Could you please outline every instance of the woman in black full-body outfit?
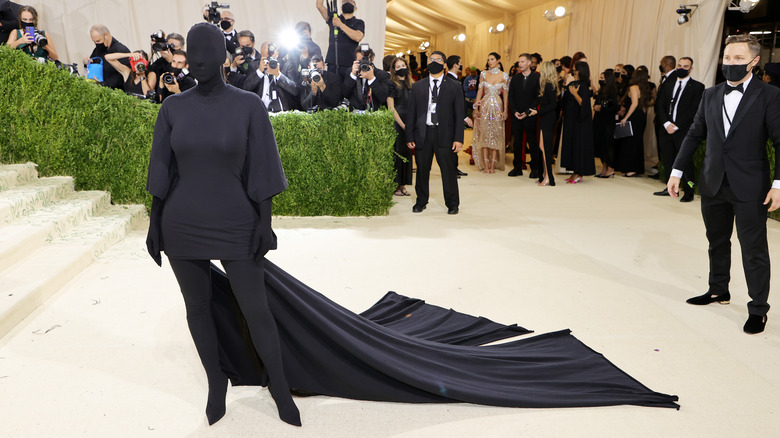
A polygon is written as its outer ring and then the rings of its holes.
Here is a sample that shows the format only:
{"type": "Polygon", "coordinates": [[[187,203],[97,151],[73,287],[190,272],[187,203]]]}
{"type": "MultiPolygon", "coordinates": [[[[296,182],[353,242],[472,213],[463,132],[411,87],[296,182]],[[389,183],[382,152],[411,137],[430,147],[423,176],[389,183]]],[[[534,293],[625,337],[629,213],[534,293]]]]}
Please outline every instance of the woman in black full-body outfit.
{"type": "Polygon", "coordinates": [[[591,102],[592,92],[590,86],[590,70],[587,62],[581,61],[575,64],[574,74],[577,80],[569,84],[568,90],[574,103],[570,103],[572,117],[565,123],[570,123],[572,136],[571,161],[567,168],[574,172],[567,182],[573,184],[582,183],[582,176],[595,175],[592,111],[591,102]]]}
{"type": "Polygon", "coordinates": [[[275,236],[271,228],[272,197],[285,189],[287,185],[269,118],[259,96],[225,84],[222,74],[222,65],[225,59],[225,40],[219,28],[207,23],[193,25],[187,37],[188,59],[191,74],[199,81],[195,88],[166,99],[162,105],[156,122],[146,189],[153,197],[147,246],[152,255],[160,265],[160,250],[164,250],[184,296],[189,329],[207,376],[209,389],[206,413],[210,425],[224,416],[228,379],[220,360],[221,350],[213,307],[210,260],[221,260],[240,310],[245,317],[254,346],[267,372],[269,390],[276,403],[280,418],[290,424],[301,426],[299,412],[292,399],[283,364],[277,327],[269,307],[264,284],[264,254],[275,246],[275,236]]]}
{"type": "Polygon", "coordinates": [[[405,120],[407,108],[410,101],[412,80],[411,75],[405,60],[401,58],[396,58],[391,62],[390,81],[390,94],[388,98],[388,108],[393,111],[394,125],[397,135],[394,146],[394,163],[396,174],[395,180],[397,185],[394,195],[399,196],[410,196],[404,186],[412,184],[413,172],[412,151],[408,148],[405,138],[405,120]]]}
{"type": "Polygon", "coordinates": [[[555,180],[552,168],[555,153],[553,140],[554,136],[554,130],[557,117],[557,111],[559,87],[558,76],[554,64],[548,61],[543,61],[537,70],[540,74],[540,103],[538,111],[538,123],[541,136],[541,141],[539,146],[542,151],[542,160],[537,169],[539,177],[538,185],[543,186],[555,186],[555,180]]]}
{"type": "Polygon", "coordinates": [[[619,108],[618,101],[618,92],[615,79],[614,71],[611,69],[606,69],[601,75],[599,82],[600,87],[595,99],[594,111],[595,111],[593,123],[594,127],[594,139],[595,153],[602,163],[602,171],[595,177],[604,178],[611,177],[615,172],[614,168],[615,164],[615,146],[614,136],[616,119],[616,115],[619,108]]]}
{"type": "Polygon", "coordinates": [[[646,109],[654,104],[648,81],[648,74],[643,70],[635,70],[632,76],[626,99],[623,104],[627,108],[626,113],[620,121],[621,125],[631,122],[633,135],[621,138],[617,143],[616,170],[623,172],[625,177],[636,177],[644,172],[644,133],[647,122],[646,109]]]}

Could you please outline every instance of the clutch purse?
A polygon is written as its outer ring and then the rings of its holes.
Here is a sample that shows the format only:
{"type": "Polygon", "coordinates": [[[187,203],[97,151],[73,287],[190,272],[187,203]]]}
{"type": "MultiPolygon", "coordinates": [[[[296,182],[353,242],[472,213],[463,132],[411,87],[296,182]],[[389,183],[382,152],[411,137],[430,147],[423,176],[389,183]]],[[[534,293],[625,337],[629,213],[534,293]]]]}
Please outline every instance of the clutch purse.
{"type": "Polygon", "coordinates": [[[620,123],[616,123],[614,135],[614,139],[618,139],[626,137],[633,136],[633,132],[632,125],[631,121],[629,121],[622,127],[620,123]]]}

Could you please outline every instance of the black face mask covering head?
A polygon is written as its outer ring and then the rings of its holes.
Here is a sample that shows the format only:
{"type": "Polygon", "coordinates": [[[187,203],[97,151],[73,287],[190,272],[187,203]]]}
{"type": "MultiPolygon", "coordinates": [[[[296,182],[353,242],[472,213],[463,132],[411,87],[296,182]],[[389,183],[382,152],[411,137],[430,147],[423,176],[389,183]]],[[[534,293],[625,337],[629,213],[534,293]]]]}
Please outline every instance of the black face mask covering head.
{"type": "Polygon", "coordinates": [[[350,14],[354,13],[355,9],[355,6],[351,3],[344,3],[342,6],[342,12],[345,14],[350,14]]]}
{"type": "Polygon", "coordinates": [[[755,60],[755,56],[751,61],[746,64],[734,64],[730,65],[722,64],[722,72],[724,76],[728,81],[733,82],[739,82],[747,76],[750,72],[748,66],[755,60]]]}
{"type": "Polygon", "coordinates": [[[226,86],[225,85],[222,75],[226,54],[226,47],[224,35],[217,27],[209,23],[198,23],[191,28],[187,36],[187,43],[188,51],[187,55],[190,74],[199,82],[195,90],[203,94],[209,94],[226,86]]]}

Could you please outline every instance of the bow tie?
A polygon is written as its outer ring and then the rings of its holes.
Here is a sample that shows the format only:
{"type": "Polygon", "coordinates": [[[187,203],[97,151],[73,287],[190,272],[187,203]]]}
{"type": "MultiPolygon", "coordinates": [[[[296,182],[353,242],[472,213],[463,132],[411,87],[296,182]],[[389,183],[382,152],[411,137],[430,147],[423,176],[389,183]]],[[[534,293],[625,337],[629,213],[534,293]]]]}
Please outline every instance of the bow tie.
{"type": "Polygon", "coordinates": [[[741,93],[742,94],[744,94],[744,90],[743,85],[742,83],[737,86],[731,86],[727,84],[726,85],[725,94],[727,95],[731,93],[733,91],[737,91],[741,93]]]}

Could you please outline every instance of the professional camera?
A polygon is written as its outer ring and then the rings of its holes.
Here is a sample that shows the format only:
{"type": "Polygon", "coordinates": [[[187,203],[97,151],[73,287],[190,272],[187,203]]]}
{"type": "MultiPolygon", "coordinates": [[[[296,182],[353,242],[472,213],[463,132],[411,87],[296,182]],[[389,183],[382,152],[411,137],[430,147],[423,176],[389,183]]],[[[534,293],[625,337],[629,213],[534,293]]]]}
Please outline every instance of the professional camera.
{"type": "Polygon", "coordinates": [[[137,74],[141,74],[143,75],[147,70],[148,66],[148,62],[144,59],[135,60],[131,59],[131,61],[130,59],[131,69],[137,73],[137,74]]]}
{"type": "Polygon", "coordinates": [[[63,70],[67,70],[71,75],[75,76],[79,76],[79,72],[78,67],[76,63],[70,64],[63,64],[63,63],[59,61],[55,61],[55,66],[60,69],[63,70]]]}
{"type": "Polygon", "coordinates": [[[251,47],[243,46],[239,46],[239,47],[235,49],[235,53],[237,57],[239,55],[244,56],[245,60],[251,57],[255,50],[251,47]]]}
{"type": "Polygon", "coordinates": [[[271,69],[277,69],[279,66],[279,62],[277,58],[273,57],[269,57],[268,59],[267,57],[268,67],[271,69]]]}
{"type": "Polygon", "coordinates": [[[34,38],[34,44],[38,45],[45,48],[47,46],[48,42],[47,38],[39,31],[35,29],[34,38]]]}
{"type": "Polygon", "coordinates": [[[187,68],[183,68],[180,74],[175,76],[170,72],[166,72],[162,75],[162,79],[165,84],[171,85],[175,82],[180,80],[189,74],[189,70],[187,68]]]}
{"type": "Polygon", "coordinates": [[[230,8],[230,5],[226,3],[222,4],[213,1],[209,4],[208,2],[205,6],[207,8],[208,16],[207,20],[211,23],[216,24],[214,25],[219,25],[221,21],[221,15],[217,8],[226,9],[230,8]]]}
{"type": "Polygon", "coordinates": [[[362,72],[366,72],[370,71],[372,67],[370,58],[371,50],[369,44],[365,43],[361,43],[360,47],[361,51],[360,52],[362,57],[359,63],[359,70],[362,72]]]}
{"type": "Polygon", "coordinates": [[[308,83],[312,82],[319,83],[322,79],[322,75],[321,71],[317,68],[313,68],[309,69],[305,69],[301,70],[302,79],[304,83],[308,83]]]}
{"type": "Polygon", "coordinates": [[[159,30],[155,32],[150,36],[152,43],[152,49],[154,52],[158,52],[172,49],[171,48],[171,45],[168,44],[163,31],[159,30]]]}

